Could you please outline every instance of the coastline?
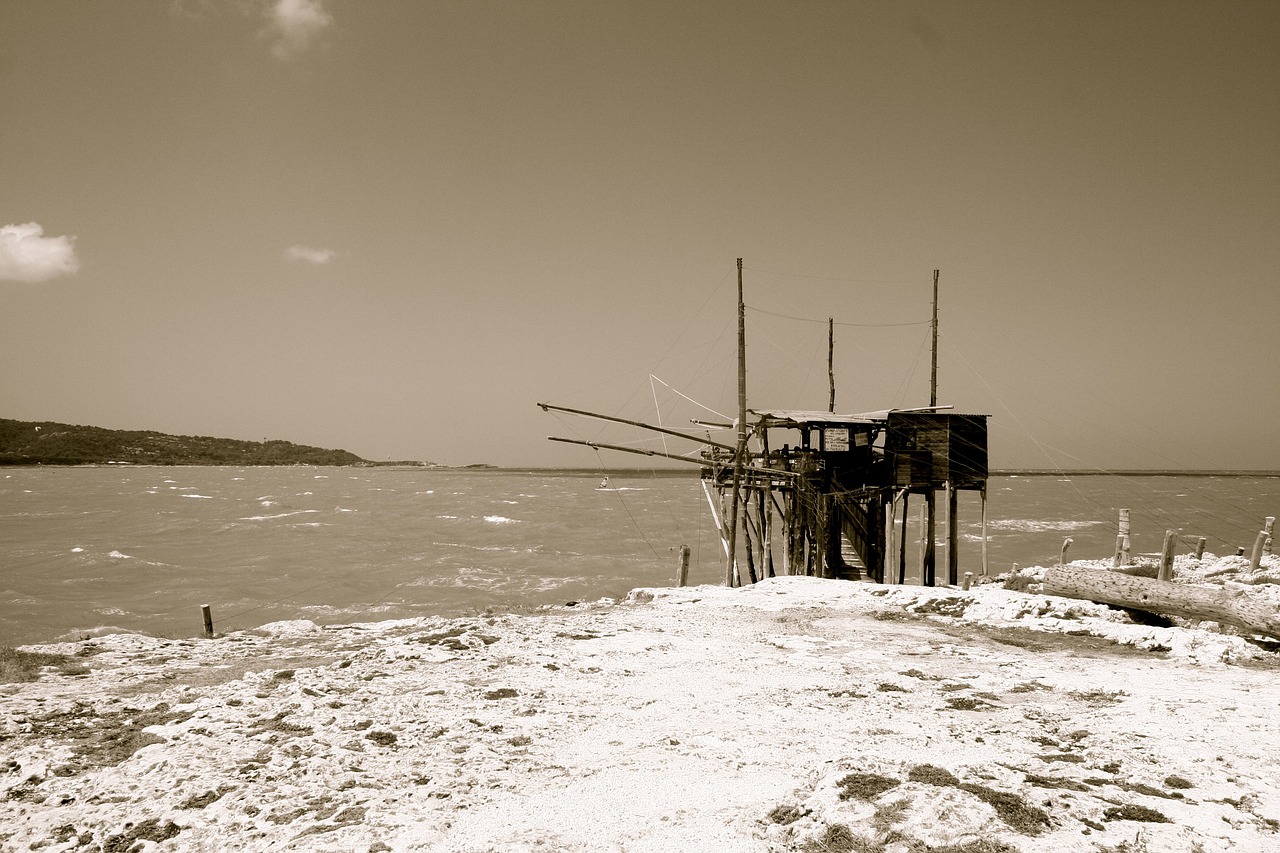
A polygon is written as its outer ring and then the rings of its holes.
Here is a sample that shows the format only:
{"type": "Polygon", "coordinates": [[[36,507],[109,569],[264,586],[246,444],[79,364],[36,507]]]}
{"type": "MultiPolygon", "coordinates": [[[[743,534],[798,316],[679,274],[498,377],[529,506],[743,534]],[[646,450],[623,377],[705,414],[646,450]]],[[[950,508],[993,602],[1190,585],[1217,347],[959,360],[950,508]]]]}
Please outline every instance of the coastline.
{"type": "Polygon", "coordinates": [[[1144,627],[1101,605],[983,585],[970,590],[891,587],[792,576],[733,590],[712,586],[634,591],[623,601],[446,619],[428,618],[321,628],[309,622],[284,622],[211,640],[171,640],[124,634],[36,649],[73,655],[88,671],[0,687],[0,844],[8,848],[194,850],[510,851],[514,850],[901,851],[1104,851],[1140,841],[1159,851],[1258,849],[1280,842],[1280,730],[1276,656],[1233,636],[1190,627],[1144,627]]]}

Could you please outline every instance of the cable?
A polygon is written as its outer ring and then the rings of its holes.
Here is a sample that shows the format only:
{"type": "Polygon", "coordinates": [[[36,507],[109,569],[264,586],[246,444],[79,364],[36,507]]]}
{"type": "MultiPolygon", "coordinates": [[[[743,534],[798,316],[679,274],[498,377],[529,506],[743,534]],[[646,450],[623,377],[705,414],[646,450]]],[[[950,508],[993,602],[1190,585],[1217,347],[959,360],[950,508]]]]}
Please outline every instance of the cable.
{"type": "MultiPolygon", "coordinates": [[[[872,328],[886,328],[931,325],[931,320],[914,322],[886,323],[857,323],[838,321],[834,321],[834,325],[845,327],[872,328]]],[[[757,313],[789,320],[827,325],[828,321],[813,318],[793,316],[769,311],[749,305],[744,305],[747,309],[757,313]]]]}

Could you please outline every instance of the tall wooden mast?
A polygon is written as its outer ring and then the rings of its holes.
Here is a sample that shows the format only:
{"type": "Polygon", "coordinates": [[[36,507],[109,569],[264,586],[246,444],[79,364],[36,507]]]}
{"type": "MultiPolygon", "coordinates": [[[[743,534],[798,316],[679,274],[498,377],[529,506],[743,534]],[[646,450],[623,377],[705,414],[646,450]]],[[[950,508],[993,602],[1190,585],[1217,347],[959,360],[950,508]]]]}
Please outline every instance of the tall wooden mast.
{"type": "MultiPolygon", "coordinates": [[[[936,544],[936,497],[934,488],[931,484],[925,491],[925,524],[922,560],[922,586],[935,586],[936,544]]],[[[934,269],[933,276],[931,369],[930,392],[930,407],[937,407],[937,366],[938,344],[938,286],[939,270],[934,269]]]]}
{"type": "Polygon", "coordinates": [[[726,571],[726,586],[733,586],[736,574],[736,545],[741,484],[747,449],[746,400],[745,312],[743,293],[743,261],[737,258],[738,360],[738,402],[737,445],[734,460],[734,469],[732,485],[729,533],[728,564],[726,571]]]}
{"type": "Polygon", "coordinates": [[[937,406],[937,369],[938,347],[938,290],[939,270],[934,269],[933,275],[932,320],[931,326],[932,330],[932,345],[930,399],[930,406],[937,406]]]}
{"type": "Polygon", "coordinates": [[[829,406],[828,411],[834,414],[836,395],[834,369],[834,318],[829,318],[828,325],[828,367],[829,389],[829,406]]]}

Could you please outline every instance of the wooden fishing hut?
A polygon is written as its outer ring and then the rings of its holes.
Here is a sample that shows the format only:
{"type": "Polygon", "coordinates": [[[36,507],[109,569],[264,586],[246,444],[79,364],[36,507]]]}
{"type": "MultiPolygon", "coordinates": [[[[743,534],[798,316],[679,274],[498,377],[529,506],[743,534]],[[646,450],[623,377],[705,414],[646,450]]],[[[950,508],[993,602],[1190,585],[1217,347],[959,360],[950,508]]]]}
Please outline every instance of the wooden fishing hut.
{"type": "Polygon", "coordinates": [[[539,402],[543,411],[559,411],[633,425],[660,433],[702,442],[699,458],[555,436],[551,440],[702,464],[701,482],[726,554],[726,584],[732,586],[782,574],[906,583],[907,523],[911,494],[922,496],[920,580],[926,586],[936,585],[937,493],[943,492],[946,511],[946,583],[959,583],[957,497],[959,490],[979,491],[982,511],[982,573],[987,574],[986,545],[987,415],[953,413],[937,403],[937,316],[938,270],[933,277],[933,339],[930,406],[845,415],[835,413],[833,321],[829,321],[828,371],[831,383],[828,411],[748,410],[746,401],[745,316],[741,262],[738,258],[738,416],[734,424],[697,424],[737,430],[736,444],[707,441],[669,428],[539,402]]]}
{"type": "Polygon", "coordinates": [[[948,583],[958,583],[957,493],[974,489],[982,494],[984,520],[987,465],[987,416],[958,414],[928,408],[845,415],[819,411],[749,410],[749,435],[755,442],[737,472],[737,503],[734,498],[735,455],[713,447],[703,452],[702,483],[730,562],[725,581],[733,586],[782,573],[903,583],[907,574],[907,520],[911,494],[923,497],[921,583],[935,585],[936,494],[942,491],[947,512],[946,565],[948,583]]]}

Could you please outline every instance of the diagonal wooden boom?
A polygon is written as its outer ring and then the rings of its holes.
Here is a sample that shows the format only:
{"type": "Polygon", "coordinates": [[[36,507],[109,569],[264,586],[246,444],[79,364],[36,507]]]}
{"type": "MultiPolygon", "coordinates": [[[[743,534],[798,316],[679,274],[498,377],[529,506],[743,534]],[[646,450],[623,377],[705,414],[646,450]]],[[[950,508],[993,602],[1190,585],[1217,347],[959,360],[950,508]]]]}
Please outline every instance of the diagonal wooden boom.
{"type": "Polygon", "coordinates": [[[536,403],[543,411],[557,411],[640,427],[652,431],[669,435],[731,451],[736,451],[735,446],[723,444],[706,439],[638,421],[630,420],[577,409],[568,408],[542,403],[536,403]]]}

